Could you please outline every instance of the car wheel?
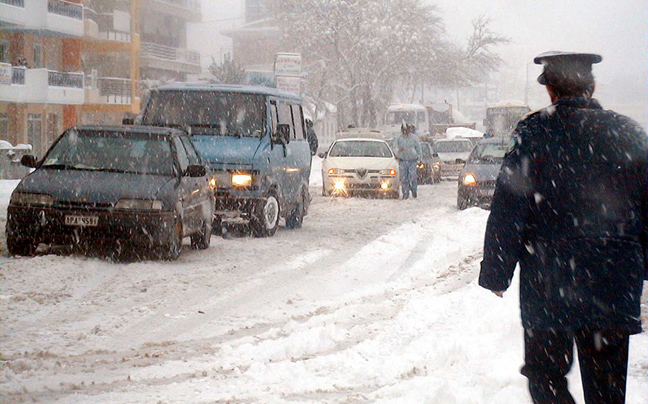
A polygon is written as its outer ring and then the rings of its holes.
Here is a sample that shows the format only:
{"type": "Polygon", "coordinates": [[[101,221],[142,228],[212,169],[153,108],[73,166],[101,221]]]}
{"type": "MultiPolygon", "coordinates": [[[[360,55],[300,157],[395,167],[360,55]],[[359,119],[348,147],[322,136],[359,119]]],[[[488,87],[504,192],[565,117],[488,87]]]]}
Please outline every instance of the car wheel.
{"type": "Polygon", "coordinates": [[[26,239],[19,239],[15,237],[8,234],[7,237],[7,248],[10,255],[33,256],[35,253],[37,246],[32,240],[26,239]]]}
{"type": "Polygon", "coordinates": [[[305,197],[303,191],[298,199],[297,204],[291,213],[290,216],[286,218],[286,227],[290,229],[296,229],[302,227],[305,211],[305,197]]]}
{"type": "Polygon", "coordinates": [[[191,236],[191,249],[199,249],[203,250],[209,248],[212,232],[212,224],[209,220],[205,220],[202,225],[202,227],[199,233],[191,236]]]}
{"type": "Polygon", "coordinates": [[[223,229],[223,225],[222,218],[217,216],[215,216],[212,222],[211,230],[212,228],[212,234],[217,235],[222,235],[223,229]]]}
{"type": "Polygon", "coordinates": [[[162,258],[171,261],[176,260],[179,258],[182,248],[182,227],[179,221],[174,225],[174,230],[167,243],[162,246],[162,258]]]}
{"type": "Polygon", "coordinates": [[[278,227],[279,222],[280,208],[277,198],[274,194],[270,194],[266,199],[261,201],[255,205],[251,223],[252,233],[257,237],[268,237],[274,235],[278,227]]]}
{"type": "Polygon", "coordinates": [[[457,200],[457,205],[460,210],[465,210],[468,206],[468,200],[465,198],[460,196],[457,200]]]}
{"type": "Polygon", "coordinates": [[[400,197],[399,191],[397,190],[395,191],[393,191],[389,192],[389,197],[392,199],[399,199],[400,197]]]}

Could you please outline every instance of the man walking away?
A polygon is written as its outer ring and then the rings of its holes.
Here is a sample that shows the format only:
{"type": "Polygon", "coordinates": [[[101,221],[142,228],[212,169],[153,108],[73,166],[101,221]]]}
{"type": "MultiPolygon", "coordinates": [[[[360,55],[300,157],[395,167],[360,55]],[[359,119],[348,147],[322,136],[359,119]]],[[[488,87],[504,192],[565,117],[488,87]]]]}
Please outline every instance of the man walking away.
{"type": "Polygon", "coordinates": [[[396,157],[399,162],[400,175],[403,194],[402,199],[409,199],[410,190],[413,198],[417,198],[417,163],[421,160],[422,152],[420,142],[418,137],[415,133],[415,126],[402,123],[401,130],[401,134],[395,140],[395,151],[396,157]]]}
{"type": "Polygon", "coordinates": [[[647,153],[646,134],[638,124],[629,118],[603,109],[592,96],[595,84],[591,65],[602,60],[599,54],[548,52],[535,57],[534,63],[545,65],[538,80],[548,91],[553,105],[528,116],[517,125],[499,177],[487,225],[479,284],[501,296],[510,284],[516,264],[520,265],[520,300],[525,346],[525,363],[521,371],[528,379],[530,393],[534,403],[575,403],[568,390],[566,375],[572,366],[574,341],[577,349],[586,404],[621,404],[625,402],[629,335],[641,332],[640,315],[640,299],[646,271],[646,165],[647,153]]]}

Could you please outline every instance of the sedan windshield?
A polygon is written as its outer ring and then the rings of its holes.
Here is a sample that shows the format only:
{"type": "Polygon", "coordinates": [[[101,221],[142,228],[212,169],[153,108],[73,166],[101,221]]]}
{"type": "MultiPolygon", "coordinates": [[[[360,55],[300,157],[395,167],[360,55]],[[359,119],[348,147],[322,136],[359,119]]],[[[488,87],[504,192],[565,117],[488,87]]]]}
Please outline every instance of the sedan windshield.
{"type": "Polygon", "coordinates": [[[69,130],[63,136],[53,147],[45,158],[41,168],[48,168],[96,171],[123,172],[161,175],[174,176],[174,161],[169,140],[165,137],[158,137],[147,134],[125,133],[106,131],[83,131],[69,130]]]}
{"type": "Polygon", "coordinates": [[[467,152],[471,151],[472,147],[472,143],[469,141],[440,141],[435,144],[436,151],[441,152],[449,153],[450,152],[467,152]]]}
{"type": "Polygon", "coordinates": [[[243,137],[261,137],[263,133],[266,113],[266,106],[262,95],[209,91],[161,91],[152,93],[143,116],[143,124],[158,126],[189,127],[195,133],[215,135],[223,135],[243,137]]]}
{"type": "Polygon", "coordinates": [[[368,141],[344,141],[335,143],[329,154],[330,157],[366,157],[389,158],[393,157],[393,155],[387,144],[382,142],[368,141]]]}
{"type": "Polygon", "coordinates": [[[483,143],[477,145],[471,154],[470,158],[470,162],[475,163],[502,162],[507,149],[507,144],[499,143],[483,143]]]}

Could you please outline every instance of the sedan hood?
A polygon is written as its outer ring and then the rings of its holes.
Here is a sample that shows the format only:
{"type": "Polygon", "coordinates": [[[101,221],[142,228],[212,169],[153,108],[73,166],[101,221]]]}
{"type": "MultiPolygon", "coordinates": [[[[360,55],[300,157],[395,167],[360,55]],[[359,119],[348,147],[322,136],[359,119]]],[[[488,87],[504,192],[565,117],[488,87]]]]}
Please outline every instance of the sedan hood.
{"type": "Polygon", "coordinates": [[[240,137],[213,135],[197,135],[193,134],[191,138],[204,163],[213,169],[221,169],[231,165],[239,166],[252,165],[253,160],[256,153],[262,143],[259,138],[251,137],[240,137]]]}
{"type": "Polygon", "coordinates": [[[121,198],[133,199],[155,199],[160,189],[176,178],[168,176],[118,173],[96,171],[42,169],[38,169],[22,180],[15,191],[48,194],[58,201],[110,204],[114,204],[121,198]]]}
{"type": "Polygon", "coordinates": [[[466,164],[463,169],[461,175],[462,176],[468,173],[474,174],[478,181],[495,181],[499,174],[501,167],[501,163],[485,164],[476,164],[472,163],[470,164],[466,164]]]}
{"type": "Polygon", "coordinates": [[[378,170],[390,168],[397,161],[393,158],[384,158],[362,157],[327,157],[325,160],[329,168],[352,169],[361,168],[373,170],[378,170]]]}

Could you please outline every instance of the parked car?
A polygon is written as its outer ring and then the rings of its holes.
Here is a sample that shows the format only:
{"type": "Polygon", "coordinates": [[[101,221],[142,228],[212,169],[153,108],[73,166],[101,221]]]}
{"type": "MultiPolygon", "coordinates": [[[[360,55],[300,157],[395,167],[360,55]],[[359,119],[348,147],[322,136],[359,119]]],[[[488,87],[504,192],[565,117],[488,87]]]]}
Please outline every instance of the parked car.
{"type": "Polygon", "coordinates": [[[349,196],[360,193],[365,194],[382,195],[397,199],[399,195],[399,183],[398,163],[390,147],[385,141],[379,139],[352,138],[337,140],[333,142],[328,151],[319,155],[322,159],[323,196],[338,195],[349,196]]]}
{"type": "Polygon", "coordinates": [[[430,143],[426,142],[421,142],[422,156],[421,162],[417,163],[417,168],[418,182],[421,184],[437,183],[441,181],[441,161],[438,154],[430,143]]]}
{"type": "Polygon", "coordinates": [[[301,98],[296,95],[272,88],[234,85],[198,84],[183,83],[164,86],[152,91],[141,116],[141,122],[148,125],[184,128],[189,132],[199,154],[217,179],[214,227],[217,231],[223,222],[231,221],[247,223],[253,234],[259,237],[272,236],[278,228],[280,218],[285,218],[286,228],[300,228],[310,203],[309,182],[311,163],[311,153],[306,137],[301,98]]]}
{"type": "Polygon", "coordinates": [[[185,132],[166,128],[139,127],[78,126],[65,130],[39,162],[34,155],[23,156],[21,164],[36,169],[21,181],[11,195],[6,226],[7,246],[10,254],[28,256],[34,253],[39,243],[75,245],[82,243],[115,242],[120,245],[154,251],[166,259],[177,259],[181,252],[183,237],[191,237],[191,248],[206,249],[210,244],[214,198],[206,169],[185,132]]]}
{"type": "Polygon", "coordinates": [[[478,205],[484,207],[489,207],[493,196],[497,180],[508,144],[508,140],[503,138],[487,138],[479,142],[475,147],[470,156],[459,177],[458,184],[458,195],[457,204],[459,209],[464,209],[472,205],[478,205]]]}
{"type": "Polygon", "coordinates": [[[456,178],[463,167],[471,152],[474,146],[470,140],[462,138],[457,138],[451,139],[445,138],[436,140],[434,144],[435,149],[442,163],[441,169],[443,177],[447,177],[456,178]]]}

